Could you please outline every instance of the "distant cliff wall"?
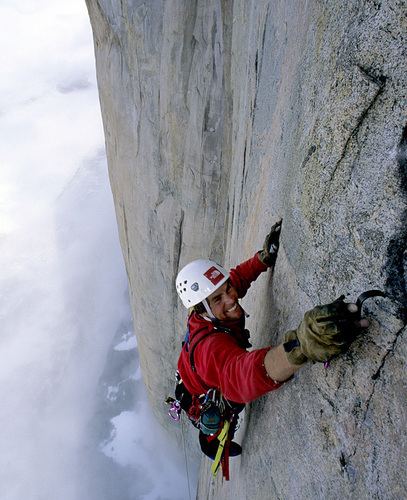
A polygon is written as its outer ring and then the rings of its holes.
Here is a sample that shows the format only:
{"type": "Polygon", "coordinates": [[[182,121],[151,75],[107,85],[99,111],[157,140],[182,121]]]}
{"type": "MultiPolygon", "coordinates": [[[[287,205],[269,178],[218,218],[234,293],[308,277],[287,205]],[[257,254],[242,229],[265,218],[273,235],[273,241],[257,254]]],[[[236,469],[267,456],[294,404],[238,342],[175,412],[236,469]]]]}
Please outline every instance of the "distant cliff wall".
{"type": "Polygon", "coordinates": [[[243,303],[251,315],[249,326],[256,347],[278,342],[285,331],[297,325],[306,309],[348,292],[351,300],[367,288],[382,288],[389,298],[369,301],[366,308],[372,327],[353,344],[349,353],[334,361],[328,371],[318,364],[306,366],[287,386],[251,404],[242,457],[233,462],[230,484],[209,480],[208,463],[204,462],[199,487],[199,498],[402,498],[407,493],[406,410],[406,267],[407,129],[405,112],[406,94],[406,40],[405,1],[295,1],[291,0],[129,1],[87,0],[94,36],[99,88],[111,182],[129,285],[143,374],[155,412],[168,428],[163,400],[173,387],[173,374],[186,314],[176,297],[173,283],[179,267],[196,257],[207,256],[231,265],[251,256],[260,246],[272,222],[283,216],[282,244],[274,277],[262,276],[243,303]]]}

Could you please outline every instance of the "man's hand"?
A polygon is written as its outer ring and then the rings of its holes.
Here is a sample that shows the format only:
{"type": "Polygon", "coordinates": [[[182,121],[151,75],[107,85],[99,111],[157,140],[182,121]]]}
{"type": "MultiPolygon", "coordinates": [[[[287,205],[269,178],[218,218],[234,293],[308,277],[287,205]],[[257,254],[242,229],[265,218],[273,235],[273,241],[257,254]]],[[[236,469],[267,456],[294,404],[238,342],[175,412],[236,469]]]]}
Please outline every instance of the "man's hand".
{"type": "Polygon", "coordinates": [[[279,240],[281,232],[282,218],[277,223],[272,226],[269,234],[267,235],[263,245],[263,249],[259,253],[259,258],[262,263],[269,267],[273,267],[276,261],[279,245],[279,240]]]}
{"type": "Polygon", "coordinates": [[[359,312],[356,304],[348,303],[343,302],[344,296],[342,296],[335,301],[329,304],[316,307],[304,315],[304,318],[297,329],[286,333],[284,341],[284,346],[288,360],[294,365],[298,365],[302,364],[308,360],[324,362],[337,355],[346,351],[351,343],[354,339],[357,331],[368,326],[368,321],[364,319],[360,320],[358,316],[359,312]]]}

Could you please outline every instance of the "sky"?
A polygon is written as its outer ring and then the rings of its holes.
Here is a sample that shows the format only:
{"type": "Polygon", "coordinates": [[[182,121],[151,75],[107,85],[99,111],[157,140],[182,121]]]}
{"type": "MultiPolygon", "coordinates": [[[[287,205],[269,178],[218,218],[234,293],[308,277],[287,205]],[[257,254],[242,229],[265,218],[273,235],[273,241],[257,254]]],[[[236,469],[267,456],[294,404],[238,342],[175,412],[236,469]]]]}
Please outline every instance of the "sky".
{"type": "Polygon", "coordinates": [[[98,100],[90,25],[84,0],[0,0],[1,31],[0,129],[0,386],[2,397],[0,408],[1,445],[0,450],[0,499],[5,500],[89,500],[178,499],[189,498],[184,456],[155,422],[148,406],[139,366],[136,340],[133,333],[125,270],[120,249],[105,156],[103,131],[98,100]],[[157,451],[162,448],[173,450],[169,456],[157,451]]]}

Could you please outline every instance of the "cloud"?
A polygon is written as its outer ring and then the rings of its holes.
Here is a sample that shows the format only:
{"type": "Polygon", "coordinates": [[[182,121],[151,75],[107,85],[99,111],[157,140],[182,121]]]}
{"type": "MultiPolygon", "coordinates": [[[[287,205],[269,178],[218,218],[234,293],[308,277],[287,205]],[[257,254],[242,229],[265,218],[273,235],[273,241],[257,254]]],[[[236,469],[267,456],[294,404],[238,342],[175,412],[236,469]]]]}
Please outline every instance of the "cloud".
{"type": "MultiPolygon", "coordinates": [[[[0,315],[2,326],[0,345],[2,360],[0,367],[2,449],[0,453],[0,480],[2,495],[9,500],[20,500],[29,494],[32,499],[53,500],[57,491],[59,500],[133,499],[135,490],[165,498],[165,487],[174,479],[166,477],[157,482],[152,475],[142,474],[146,482],[136,487],[133,476],[143,463],[151,464],[151,450],[167,437],[154,427],[151,443],[145,430],[151,423],[151,415],[143,402],[136,346],[130,336],[119,342],[116,335],[127,334],[131,322],[126,281],[108,178],[94,68],[92,38],[84,1],[67,2],[62,0],[18,1],[1,2],[2,77],[0,83],[0,240],[2,250],[0,254],[0,315]],[[116,454],[109,458],[99,450],[98,444],[111,438],[116,454]],[[117,379],[106,386],[114,388],[108,393],[100,378],[108,368],[117,379]],[[125,374],[125,363],[133,361],[125,374]],[[111,358],[115,352],[123,358],[111,358]],[[136,428],[144,433],[138,437],[136,428]]],[[[179,483],[183,481],[183,472],[160,460],[159,475],[166,468],[179,483]]],[[[179,457],[175,451],[170,463],[178,463],[179,457]]]]}
{"type": "Polygon", "coordinates": [[[65,94],[79,90],[85,90],[90,88],[91,84],[88,79],[80,78],[78,79],[72,80],[64,82],[57,84],[57,90],[62,93],[65,94]]]}

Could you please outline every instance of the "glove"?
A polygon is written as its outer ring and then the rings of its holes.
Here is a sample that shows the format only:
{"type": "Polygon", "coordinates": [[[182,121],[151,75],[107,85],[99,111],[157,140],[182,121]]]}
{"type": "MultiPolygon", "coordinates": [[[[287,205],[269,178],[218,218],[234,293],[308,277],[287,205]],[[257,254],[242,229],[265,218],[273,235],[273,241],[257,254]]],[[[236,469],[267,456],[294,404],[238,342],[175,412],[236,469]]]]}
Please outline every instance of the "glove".
{"type": "Polygon", "coordinates": [[[272,226],[269,234],[267,235],[263,245],[263,250],[258,252],[260,261],[264,264],[269,267],[273,267],[276,261],[279,245],[279,240],[281,232],[282,219],[272,226]]]}
{"type": "Polygon", "coordinates": [[[358,316],[359,312],[356,305],[343,302],[344,296],[342,296],[335,301],[329,304],[316,307],[304,314],[304,318],[297,329],[287,332],[284,339],[284,347],[288,359],[291,364],[298,365],[302,364],[308,360],[324,362],[337,355],[346,351],[355,336],[355,331],[359,328],[365,326],[362,322],[358,322],[358,316]]]}

